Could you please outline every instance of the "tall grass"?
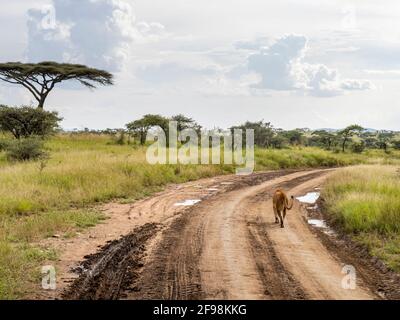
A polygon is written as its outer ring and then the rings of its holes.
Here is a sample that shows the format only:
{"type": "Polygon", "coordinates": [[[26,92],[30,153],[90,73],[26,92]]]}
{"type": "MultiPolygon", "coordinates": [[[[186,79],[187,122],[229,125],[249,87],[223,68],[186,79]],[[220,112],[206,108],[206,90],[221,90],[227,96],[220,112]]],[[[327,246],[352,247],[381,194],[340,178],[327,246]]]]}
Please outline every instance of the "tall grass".
{"type": "Polygon", "coordinates": [[[364,155],[345,153],[335,153],[317,148],[308,147],[309,148],[274,149],[261,149],[257,148],[255,151],[256,165],[256,170],[275,169],[298,168],[329,167],[343,166],[364,163],[368,161],[368,157],[364,155]]]}
{"type": "Polygon", "coordinates": [[[323,192],[323,198],[325,199],[328,212],[336,223],[345,231],[353,235],[355,239],[367,245],[372,253],[382,258],[394,269],[400,270],[400,172],[398,166],[378,165],[365,165],[340,170],[329,178],[323,192]]]}
{"type": "Polygon", "coordinates": [[[136,150],[129,146],[122,146],[108,145],[105,140],[97,137],[92,141],[86,137],[78,139],[74,137],[69,140],[62,136],[51,141],[48,145],[52,155],[48,162],[34,162],[11,164],[0,167],[0,215],[27,215],[53,209],[66,209],[72,206],[79,207],[98,202],[103,202],[115,198],[140,197],[168,183],[177,183],[224,173],[230,169],[222,166],[192,166],[170,165],[149,165],[145,158],[145,150],[141,148],[136,150]]]}

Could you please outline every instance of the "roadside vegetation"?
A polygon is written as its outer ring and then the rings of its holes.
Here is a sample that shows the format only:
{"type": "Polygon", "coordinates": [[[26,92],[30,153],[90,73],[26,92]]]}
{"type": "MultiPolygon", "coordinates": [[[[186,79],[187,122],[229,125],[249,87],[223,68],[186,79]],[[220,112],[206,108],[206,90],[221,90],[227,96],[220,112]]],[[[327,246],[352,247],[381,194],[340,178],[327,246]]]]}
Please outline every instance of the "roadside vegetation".
{"type": "Polygon", "coordinates": [[[323,197],[329,215],[333,222],[357,241],[367,246],[371,254],[378,257],[394,270],[400,271],[400,167],[385,165],[364,165],[341,169],[333,174],[328,180],[323,192],[323,197]]]}

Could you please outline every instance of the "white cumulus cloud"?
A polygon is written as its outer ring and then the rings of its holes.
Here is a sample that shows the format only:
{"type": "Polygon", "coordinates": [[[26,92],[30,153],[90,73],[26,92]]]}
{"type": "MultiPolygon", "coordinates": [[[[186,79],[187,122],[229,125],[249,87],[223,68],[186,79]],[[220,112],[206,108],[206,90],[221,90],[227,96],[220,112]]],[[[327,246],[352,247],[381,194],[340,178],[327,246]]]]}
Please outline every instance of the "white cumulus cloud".
{"type": "Polygon", "coordinates": [[[29,9],[28,14],[28,36],[27,59],[33,61],[52,60],[86,64],[111,70],[119,70],[130,55],[131,46],[136,40],[141,41],[147,37],[159,37],[165,32],[163,26],[158,23],[137,22],[132,5],[124,0],[80,0],[78,5],[76,0],[53,0],[51,5],[36,9],[29,9]]]}
{"type": "Polygon", "coordinates": [[[257,52],[249,56],[248,61],[248,67],[250,71],[258,73],[262,78],[256,86],[261,89],[301,91],[314,96],[333,96],[342,94],[346,91],[355,90],[366,90],[372,88],[372,84],[367,80],[343,79],[337,70],[328,67],[322,64],[311,64],[304,61],[307,50],[307,37],[300,35],[287,35],[280,38],[268,47],[260,47],[257,52]]]}

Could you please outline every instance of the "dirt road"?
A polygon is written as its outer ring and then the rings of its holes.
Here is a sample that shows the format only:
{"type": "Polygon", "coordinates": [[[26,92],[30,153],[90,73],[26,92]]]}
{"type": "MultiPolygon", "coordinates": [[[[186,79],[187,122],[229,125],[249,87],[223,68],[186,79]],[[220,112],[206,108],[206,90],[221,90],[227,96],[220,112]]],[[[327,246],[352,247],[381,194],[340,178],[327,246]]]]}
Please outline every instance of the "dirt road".
{"type": "Polygon", "coordinates": [[[82,265],[79,278],[63,292],[63,297],[69,299],[371,299],[378,298],[373,287],[365,283],[362,276],[358,276],[355,289],[342,288],[344,262],[324,245],[306,222],[304,207],[296,201],[293,209],[288,213],[284,230],[275,224],[271,198],[275,189],[284,188],[290,195],[301,196],[322,184],[330,170],[313,170],[296,172],[283,171],[262,173],[244,177],[234,176],[206,180],[186,185],[140,202],[129,209],[131,220],[141,219],[133,232],[109,244],[96,254],[88,257],[82,265]]]}

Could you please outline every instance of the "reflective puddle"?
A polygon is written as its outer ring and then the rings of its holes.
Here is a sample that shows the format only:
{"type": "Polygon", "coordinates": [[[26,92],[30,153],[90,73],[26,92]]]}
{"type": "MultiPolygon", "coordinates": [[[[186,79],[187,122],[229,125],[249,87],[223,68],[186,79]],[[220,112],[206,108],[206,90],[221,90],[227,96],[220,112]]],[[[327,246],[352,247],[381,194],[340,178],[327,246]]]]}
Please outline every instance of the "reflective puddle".
{"type": "MultiPolygon", "coordinates": [[[[316,203],[320,196],[319,188],[315,188],[316,191],[307,193],[303,196],[297,197],[295,198],[302,203],[308,204],[307,208],[308,212],[312,212],[317,210],[318,208],[318,204],[316,203]]],[[[331,235],[335,235],[335,232],[329,227],[324,219],[309,218],[311,219],[306,219],[308,224],[315,228],[319,228],[320,230],[326,234],[331,235]]]]}
{"type": "Polygon", "coordinates": [[[309,223],[312,227],[321,229],[323,233],[324,233],[331,236],[336,236],[336,233],[326,224],[325,220],[321,219],[307,219],[308,225],[309,223]]]}
{"type": "Polygon", "coordinates": [[[197,200],[186,200],[182,202],[175,203],[174,206],[192,206],[200,202],[202,200],[195,199],[197,200]]]}
{"type": "Polygon", "coordinates": [[[326,228],[328,227],[325,221],[321,219],[308,219],[308,223],[313,226],[315,227],[322,228],[326,228]]]}
{"type": "Polygon", "coordinates": [[[315,202],[319,199],[320,195],[320,192],[310,192],[305,195],[300,197],[295,198],[299,201],[303,203],[311,204],[315,204],[315,202]]]}

